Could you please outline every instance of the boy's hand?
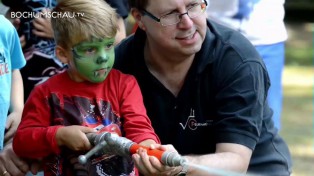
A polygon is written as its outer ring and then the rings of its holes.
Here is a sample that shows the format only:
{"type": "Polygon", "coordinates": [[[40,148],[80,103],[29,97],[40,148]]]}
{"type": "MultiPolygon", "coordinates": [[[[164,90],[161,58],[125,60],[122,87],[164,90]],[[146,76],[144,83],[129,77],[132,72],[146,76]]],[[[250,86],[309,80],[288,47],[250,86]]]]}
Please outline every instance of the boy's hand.
{"type": "Polygon", "coordinates": [[[11,142],[11,140],[15,133],[20,122],[21,118],[21,114],[16,112],[13,112],[9,114],[6,124],[5,129],[4,143],[6,145],[10,140],[11,142]]]}
{"type": "MultiPolygon", "coordinates": [[[[175,175],[181,171],[183,169],[180,167],[171,167],[163,165],[156,157],[152,156],[148,156],[147,153],[146,149],[141,148],[139,148],[137,154],[132,155],[132,157],[136,166],[143,175],[175,175]]],[[[172,145],[167,145],[153,144],[149,147],[152,149],[157,149],[165,151],[172,151],[177,152],[175,149],[172,145]]]]}
{"type": "Polygon", "coordinates": [[[86,133],[89,133],[96,132],[96,130],[92,128],[83,126],[72,125],[74,126],[68,126],[62,127],[57,130],[56,137],[57,142],[59,146],[65,146],[72,150],[77,151],[85,151],[91,149],[92,146],[91,145],[87,137],[86,138],[86,133]]]}

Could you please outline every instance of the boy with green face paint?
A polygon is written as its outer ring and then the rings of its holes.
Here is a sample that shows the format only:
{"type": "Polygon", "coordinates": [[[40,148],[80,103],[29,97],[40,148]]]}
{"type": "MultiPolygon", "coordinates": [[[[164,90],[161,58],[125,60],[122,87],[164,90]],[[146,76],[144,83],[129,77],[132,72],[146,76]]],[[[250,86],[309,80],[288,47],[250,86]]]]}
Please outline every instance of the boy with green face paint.
{"type": "Polygon", "coordinates": [[[87,80],[91,82],[95,82],[95,83],[104,81],[108,74],[111,69],[112,69],[114,61],[114,49],[113,44],[115,40],[112,38],[107,38],[105,39],[94,39],[90,41],[82,42],[77,45],[73,47],[74,67],[76,67],[78,73],[83,76],[87,80]]]}
{"type": "Polygon", "coordinates": [[[109,153],[96,155],[85,165],[80,165],[77,161],[77,157],[92,148],[85,133],[109,131],[125,137],[137,143],[147,146],[155,143],[159,143],[159,139],[155,133],[147,116],[139,86],[133,76],[124,74],[112,68],[114,61],[114,39],[117,29],[117,18],[114,10],[102,0],[61,0],[52,12],[56,14],[69,14],[58,18],[51,18],[52,24],[57,45],[56,50],[57,57],[64,63],[68,65],[67,71],[54,76],[45,82],[35,87],[25,105],[21,123],[14,138],[13,147],[18,156],[31,159],[43,159],[43,168],[46,175],[137,175],[132,159],[115,155],[109,153]]]}

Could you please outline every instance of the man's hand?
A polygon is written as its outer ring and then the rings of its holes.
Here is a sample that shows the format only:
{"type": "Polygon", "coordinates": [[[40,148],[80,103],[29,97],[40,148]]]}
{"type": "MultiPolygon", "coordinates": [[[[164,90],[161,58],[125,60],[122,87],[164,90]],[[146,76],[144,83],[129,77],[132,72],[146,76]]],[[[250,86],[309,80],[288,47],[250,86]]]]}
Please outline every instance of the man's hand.
{"type": "Polygon", "coordinates": [[[19,158],[18,158],[14,152],[12,147],[12,143],[11,143],[7,145],[6,145],[2,151],[0,151],[0,174],[7,172],[7,173],[3,175],[8,176],[25,176],[26,172],[29,171],[29,167],[27,163],[19,158]]]}
{"type": "MultiPolygon", "coordinates": [[[[182,170],[182,167],[171,167],[163,165],[156,157],[152,156],[148,156],[146,150],[142,148],[138,149],[137,154],[132,155],[132,157],[136,166],[143,175],[174,175],[178,173],[182,170]]],[[[149,147],[152,149],[157,149],[165,151],[172,151],[177,152],[172,145],[167,145],[153,144],[149,147]]]]}
{"type": "Polygon", "coordinates": [[[4,138],[4,145],[8,144],[10,142],[14,135],[20,122],[21,118],[21,114],[17,112],[13,112],[9,114],[6,124],[5,128],[6,132],[4,138]]]}

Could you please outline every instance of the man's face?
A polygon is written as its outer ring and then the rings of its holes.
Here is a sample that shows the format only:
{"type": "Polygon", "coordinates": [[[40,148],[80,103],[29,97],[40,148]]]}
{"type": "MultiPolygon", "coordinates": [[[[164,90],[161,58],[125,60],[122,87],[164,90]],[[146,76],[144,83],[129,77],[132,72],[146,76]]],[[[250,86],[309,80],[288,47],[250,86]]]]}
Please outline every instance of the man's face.
{"type": "MultiPolygon", "coordinates": [[[[167,26],[163,26],[159,23],[154,20],[147,15],[142,16],[142,23],[144,24],[145,28],[148,38],[149,45],[153,46],[156,52],[163,52],[176,53],[189,56],[194,54],[200,50],[206,34],[206,16],[204,12],[200,11],[200,14],[193,18],[190,18],[187,14],[181,15],[181,20],[179,23],[167,26]]],[[[190,9],[203,1],[199,0],[150,0],[148,5],[145,10],[149,12],[158,18],[162,17],[166,15],[175,14],[181,14],[185,13],[190,9]]]]}
{"type": "Polygon", "coordinates": [[[98,83],[104,81],[112,68],[114,63],[114,38],[107,38],[105,39],[94,39],[91,41],[85,41],[78,44],[73,47],[73,59],[70,63],[70,68],[72,68],[70,72],[72,78],[77,81],[84,81],[86,80],[94,83],[98,83]]]}

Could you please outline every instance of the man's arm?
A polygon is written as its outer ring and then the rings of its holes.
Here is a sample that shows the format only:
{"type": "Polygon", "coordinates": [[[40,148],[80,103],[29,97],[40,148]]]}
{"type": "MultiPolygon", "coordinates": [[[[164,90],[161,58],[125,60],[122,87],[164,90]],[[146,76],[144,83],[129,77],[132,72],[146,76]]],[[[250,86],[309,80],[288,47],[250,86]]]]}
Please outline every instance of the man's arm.
{"type": "MultiPolygon", "coordinates": [[[[183,156],[187,159],[189,166],[188,164],[186,175],[215,175],[218,173],[227,173],[223,175],[227,175],[231,172],[240,173],[246,173],[248,167],[252,152],[252,150],[242,145],[237,144],[225,143],[221,143],[216,146],[217,150],[214,154],[200,155],[195,155],[183,156]]],[[[177,167],[171,167],[165,166],[156,158],[147,155],[145,150],[139,150],[137,155],[132,155],[136,165],[142,174],[147,175],[175,175],[184,169],[181,166],[177,167]]],[[[163,145],[161,146],[157,144],[154,148],[162,150],[172,151],[177,152],[172,145],[163,145]]]]}
{"type": "Polygon", "coordinates": [[[16,69],[12,71],[11,95],[10,102],[10,107],[9,111],[10,113],[7,120],[6,125],[6,131],[4,141],[5,145],[6,144],[12,140],[13,135],[14,135],[21,120],[22,113],[24,105],[23,99],[24,97],[23,87],[23,83],[21,75],[19,70],[17,69],[16,69]]]}
{"type": "MultiPolygon", "coordinates": [[[[221,143],[216,145],[216,151],[214,154],[200,155],[193,155],[185,156],[189,163],[196,165],[204,166],[209,168],[208,173],[209,176],[211,174],[209,170],[211,169],[215,170],[216,169],[230,171],[232,171],[240,173],[246,173],[252,153],[252,150],[242,145],[237,144],[225,143],[221,143]]],[[[195,167],[189,167],[188,170],[187,175],[203,175],[200,173],[204,173],[204,171],[199,169],[195,167]]]]}

